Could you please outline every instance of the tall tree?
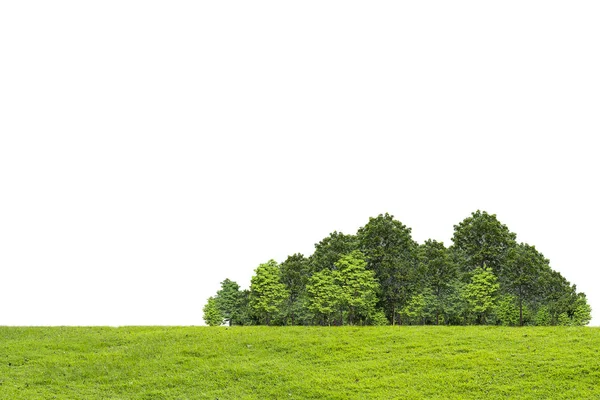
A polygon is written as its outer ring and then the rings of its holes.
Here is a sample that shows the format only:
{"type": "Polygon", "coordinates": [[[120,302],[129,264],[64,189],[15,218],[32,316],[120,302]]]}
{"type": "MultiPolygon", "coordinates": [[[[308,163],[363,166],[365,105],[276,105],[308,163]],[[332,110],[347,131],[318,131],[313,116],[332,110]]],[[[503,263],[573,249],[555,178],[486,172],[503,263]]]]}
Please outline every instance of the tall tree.
{"type": "Polygon", "coordinates": [[[239,304],[238,309],[235,314],[235,323],[238,325],[253,325],[259,322],[254,318],[252,310],[250,306],[250,290],[246,289],[240,292],[239,304]]]}
{"type": "Polygon", "coordinates": [[[506,260],[505,265],[502,270],[501,282],[506,286],[509,292],[516,297],[519,309],[519,325],[523,327],[523,305],[525,301],[532,300],[539,290],[539,284],[538,280],[542,272],[545,268],[549,268],[547,259],[532,246],[521,243],[509,249],[506,260]]]}
{"type": "Polygon", "coordinates": [[[495,214],[489,214],[478,210],[470,216],[454,227],[453,244],[450,249],[455,253],[460,261],[460,267],[463,273],[467,273],[466,278],[475,268],[487,266],[492,269],[497,276],[501,276],[501,271],[506,259],[508,250],[516,245],[516,235],[510,231],[507,227],[498,221],[495,214]]]}
{"type": "Polygon", "coordinates": [[[417,256],[417,244],[412,240],[411,229],[395,219],[392,215],[386,213],[374,218],[370,218],[368,223],[358,231],[359,248],[367,258],[367,268],[374,271],[375,275],[381,286],[380,305],[384,310],[389,321],[394,325],[397,315],[397,311],[405,305],[414,293],[422,284],[422,276],[418,267],[417,256]]]}
{"type": "Polygon", "coordinates": [[[335,263],[344,255],[358,249],[358,243],[355,235],[348,235],[335,231],[315,245],[315,251],[309,258],[310,271],[314,273],[326,269],[333,270],[336,268],[335,263]]]}
{"type": "Polygon", "coordinates": [[[365,269],[367,264],[363,254],[359,251],[355,251],[342,257],[336,264],[337,270],[333,272],[341,291],[341,305],[343,309],[347,310],[347,320],[350,325],[365,321],[367,317],[374,314],[377,301],[377,293],[379,286],[373,271],[365,269]]]}
{"type": "Polygon", "coordinates": [[[334,271],[328,269],[324,269],[313,274],[309,280],[306,290],[308,298],[307,307],[323,324],[331,325],[334,315],[339,309],[342,302],[342,295],[341,290],[334,277],[334,271]]]}
{"type": "Polygon", "coordinates": [[[547,306],[551,321],[550,325],[555,325],[559,324],[559,318],[562,314],[567,315],[572,309],[572,305],[577,295],[576,290],[559,272],[550,269],[543,272],[539,279],[540,284],[539,289],[542,294],[543,304],[547,306]]]}
{"type": "Polygon", "coordinates": [[[217,291],[217,295],[215,299],[217,306],[226,322],[231,326],[235,323],[239,313],[241,296],[240,287],[237,283],[229,279],[226,279],[221,282],[221,289],[217,291]]]}
{"type": "Polygon", "coordinates": [[[203,308],[203,318],[206,324],[210,326],[220,326],[223,322],[223,317],[217,305],[216,301],[214,297],[209,297],[209,298],[206,304],[203,308]]]}
{"type": "Polygon", "coordinates": [[[473,271],[470,283],[465,286],[463,294],[470,307],[470,310],[475,313],[480,324],[485,324],[490,313],[494,308],[496,297],[499,287],[496,276],[491,268],[487,268],[484,264],[484,268],[478,267],[473,271]]]}
{"type": "Polygon", "coordinates": [[[430,290],[434,300],[432,305],[434,309],[436,325],[439,325],[441,314],[445,313],[448,297],[452,289],[453,282],[457,277],[457,268],[444,244],[431,239],[419,246],[419,261],[424,271],[427,278],[427,285],[430,290]]]}
{"type": "Polygon", "coordinates": [[[287,289],[280,279],[280,271],[278,265],[273,259],[266,263],[259,265],[255,271],[255,275],[251,278],[250,295],[250,306],[261,322],[269,326],[273,318],[279,314],[286,298],[289,296],[287,289]]]}
{"type": "Polygon", "coordinates": [[[363,323],[368,319],[376,314],[377,293],[379,285],[374,276],[374,272],[366,269],[366,262],[363,254],[356,250],[349,254],[342,256],[335,266],[334,270],[325,269],[314,274],[310,279],[307,289],[309,301],[308,306],[311,311],[322,318],[322,322],[329,324],[334,320],[334,315],[338,313],[337,320],[339,324],[350,324],[363,323]]]}
{"type": "Polygon", "coordinates": [[[304,292],[310,276],[310,271],[309,260],[299,253],[290,256],[280,265],[281,281],[286,286],[289,295],[285,303],[285,308],[286,318],[289,318],[291,324],[294,325],[297,323],[297,316],[301,308],[301,298],[304,292]]]}

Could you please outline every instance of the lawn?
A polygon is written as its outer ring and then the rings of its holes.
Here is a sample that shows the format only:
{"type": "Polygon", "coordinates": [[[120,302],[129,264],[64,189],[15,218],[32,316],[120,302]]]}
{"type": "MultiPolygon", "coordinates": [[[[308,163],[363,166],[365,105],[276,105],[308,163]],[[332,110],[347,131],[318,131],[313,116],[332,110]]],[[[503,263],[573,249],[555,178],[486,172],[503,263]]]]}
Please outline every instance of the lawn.
{"type": "Polygon", "coordinates": [[[489,327],[391,327],[217,327],[51,327],[0,327],[0,399],[396,399],[600,399],[600,329],[583,327],[519,328],[489,327]]]}

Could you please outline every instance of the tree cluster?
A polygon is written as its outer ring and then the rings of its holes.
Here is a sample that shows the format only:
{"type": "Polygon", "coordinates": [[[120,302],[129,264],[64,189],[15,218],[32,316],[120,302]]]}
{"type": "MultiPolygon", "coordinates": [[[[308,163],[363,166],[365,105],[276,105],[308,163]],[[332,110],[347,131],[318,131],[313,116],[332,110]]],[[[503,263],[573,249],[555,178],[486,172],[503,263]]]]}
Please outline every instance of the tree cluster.
{"type": "Polygon", "coordinates": [[[534,246],[517,242],[516,236],[492,214],[478,210],[454,227],[452,245],[447,247],[441,242],[430,239],[419,245],[412,238],[410,229],[387,213],[371,219],[353,235],[334,232],[316,244],[314,253],[308,257],[295,253],[281,263],[271,260],[257,267],[248,290],[241,290],[238,284],[228,279],[221,282],[221,288],[214,297],[209,298],[204,310],[204,320],[210,325],[343,325],[397,325],[433,324],[466,325],[471,324],[516,325],[587,325],[591,318],[591,309],[584,294],[577,291],[559,272],[552,270],[549,261],[534,246]]]}

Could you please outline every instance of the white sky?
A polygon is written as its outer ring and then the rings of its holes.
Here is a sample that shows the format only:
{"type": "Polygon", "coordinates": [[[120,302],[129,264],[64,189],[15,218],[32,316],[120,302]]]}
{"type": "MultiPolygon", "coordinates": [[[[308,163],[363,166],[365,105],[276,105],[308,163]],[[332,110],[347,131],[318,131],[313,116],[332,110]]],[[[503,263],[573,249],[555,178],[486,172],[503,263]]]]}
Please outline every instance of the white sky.
{"type": "Polygon", "coordinates": [[[313,245],[334,230],[352,234],[371,217],[387,211],[413,230],[413,238],[420,242],[432,237],[449,245],[454,226],[479,208],[495,214],[523,241],[536,246],[566,278],[587,294],[594,313],[593,325],[600,325],[598,230],[600,223],[598,184],[600,113],[600,6],[597,1],[416,1],[227,1],[65,1],[1,1],[0,5],[0,325],[75,325],[202,324],[202,306],[227,277],[247,287],[256,266],[272,258],[280,262],[293,252],[312,253],[313,245]]]}

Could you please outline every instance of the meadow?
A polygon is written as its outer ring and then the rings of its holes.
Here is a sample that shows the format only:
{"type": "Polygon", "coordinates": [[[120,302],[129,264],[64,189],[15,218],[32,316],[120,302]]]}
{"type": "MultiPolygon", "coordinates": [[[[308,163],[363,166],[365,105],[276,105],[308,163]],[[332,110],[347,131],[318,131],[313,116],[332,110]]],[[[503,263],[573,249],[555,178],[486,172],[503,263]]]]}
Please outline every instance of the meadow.
{"type": "Polygon", "coordinates": [[[0,327],[0,399],[433,399],[600,399],[600,329],[585,327],[442,327],[430,326],[396,327],[381,327],[105,327],[0,327]]]}

